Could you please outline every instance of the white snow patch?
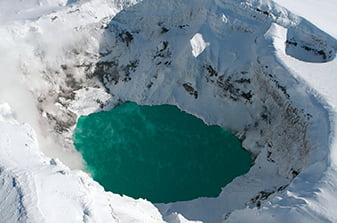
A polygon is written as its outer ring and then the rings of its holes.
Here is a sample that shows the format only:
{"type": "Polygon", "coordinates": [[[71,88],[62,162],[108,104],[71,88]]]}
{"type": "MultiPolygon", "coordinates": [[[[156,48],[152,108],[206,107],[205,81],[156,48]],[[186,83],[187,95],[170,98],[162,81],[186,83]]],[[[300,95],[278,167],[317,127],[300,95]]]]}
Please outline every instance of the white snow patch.
{"type": "Polygon", "coordinates": [[[196,33],[192,38],[190,41],[192,48],[192,53],[194,57],[198,57],[210,44],[210,43],[204,41],[202,34],[198,33],[196,33]]]}

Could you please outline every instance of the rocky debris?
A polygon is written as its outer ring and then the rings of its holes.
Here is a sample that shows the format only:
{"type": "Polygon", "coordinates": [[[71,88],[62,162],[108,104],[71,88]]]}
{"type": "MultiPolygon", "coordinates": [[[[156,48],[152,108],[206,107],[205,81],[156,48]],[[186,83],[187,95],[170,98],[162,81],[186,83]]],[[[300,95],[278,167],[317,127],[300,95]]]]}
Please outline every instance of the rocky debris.
{"type": "Polygon", "coordinates": [[[216,85],[219,91],[218,91],[222,96],[227,97],[234,101],[242,100],[243,101],[250,102],[254,94],[253,91],[253,86],[251,86],[251,79],[247,76],[247,72],[244,71],[231,74],[225,74],[221,75],[214,69],[212,65],[207,64],[202,67],[206,70],[206,81],[212,83],[216,85]]]}
{"type": "Polygon", "coordinates": [[[268,190],[259,192],[252,198],[250,200],[246,205],[252,207],[256,207],[260,208],[263,202],[263,201],[267,200],[270,196],[278,192],[285,190],[288,186],[290,184],[286,184],[278,187],[273,190],[269,191],[268,190]]]}
{"type": "Polygon", "coordinates": [[[182,85],[187,92],[196,99],[198,98],[198,92],[193,88],[191,83],[185,83],[182,85]]]}
{"type": "Polygon", "coordinates": [[[169,48],[169,42],[167,41],[161,41],[157,47],[157,49],[153,57],[153,60],[156,65],[162,65],[169,66],[172,62],[171,56],[172,58],[172,53],[169,48]]]}

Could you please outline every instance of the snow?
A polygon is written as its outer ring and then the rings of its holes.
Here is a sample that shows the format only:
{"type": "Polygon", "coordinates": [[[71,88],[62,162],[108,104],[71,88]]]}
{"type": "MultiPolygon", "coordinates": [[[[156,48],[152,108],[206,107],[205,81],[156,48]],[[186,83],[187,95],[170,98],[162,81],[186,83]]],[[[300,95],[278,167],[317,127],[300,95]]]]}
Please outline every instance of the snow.
{"type": "Polygon", "coordinates": [[[285,7],[289,10],[302,17],[310,21],[310,22],[329,34],[336,38],[337,36],[337,30],[335,27],[335,21],[337,14],[336,6],[337,2],[336,0],[323,1],[307,0],[302,1],[280,0],[273,0],[277,3],[285,7]]]}
{"type": "Polygon", "coordinates": [[[48,0],[24,0],[26,1],[18,0],[14,0],[10,1],[0,1],[0,7],[2,10],[0,17],[0,23],[6,23],[11,21],[22,20],[41,17],[39,16],[46,14],[58,9],[66,4],[66,0],[56,0],[52,1],[48,0]]]}
{"type": "Polygon", "coordinates": [[[0,165],[1,187],[0,194],[2,198],[0,202],[0,213],[2,222],[118,222],[163,222],[162,217],[153,205],[143,199],[136,200],[107,192],[97,183],[92,180],[87,174],[81,171],[71,170],[65,166],[58,160],[48,158],[39,151],[35,133],[28,124],[23,124],[15,123],[10,119],[6,122],[8,115],[8,105],[1,105],[1,108],[0,119],[3,120],[0,124],[0,165]]]}
{"type": "Polygon", "coordinates": [[[268,33],[270,39],[272,40],[275,47],[275,53],[278,61],[290,71],[303,85],[308,87],[313,95],[318,98],[323,107],[328,111],[317,117],[311,135],[318,140],[314,148],[310,153],[309,160],[306,167],[298,177],[294,180],[284,197],[276,197],[274,201],[267,205],[262,210],[256,209],[248,209],[240,211],[235,211],[230,217],[229,222],[237,222],[250,220],[250,222],[258,222],[262,220],[270,222],[335,222],[337,217],[334,211],[334,206],[337,202],[335,194],[336,192],[336,178],[332,177],[336,172],[336,162],[335,155],[336,151],[335,132],[336,127],[334,119],[335,118],[336,90],[332,83],[334,72],[337,68],[337,61],[335,60],[325,63],[307,63],[287,55],[284,43],[287,37],[287,30],[279,26],[274,24],[268,33]],[[331,123],[324,123],[326,118],[331,123]],[[251,215],[257,216],[252,220],[251,215]]]}
{"type": "Polygon", "coordinates": [[[205,48],[209,46],[209,43],[205,42],[202,36],[202,34],[198,33],[196,33],[192,38],[190,41],[192,48],[192,53],[194,57],[196,57],[200,55],[205,49],[205,48]]]}
{"type": "Polygon", "coordinates": [[[6,122],[14,124],[18,123],[17,122],[13,114],[13,110],[12,112],[10,105],[9,107],[9,104],[5,103],[4,104],[0,104],[0,114],[1,114],[0,118],[0,122],[6,122]]]}
{"type": "Polygon", "coordinates": [[[170,223],[201,222],[336,222],[337,190],[337,90],[334,82],[337,69],[337,29],[334,23],[337,18],[336,0],[315,1],[311,0],[294,1],[290,0],[197,0],[192,3],[181,0],[172,1],[160,0],[114,0],[60,1],[38,0],[5,0],[0,2],[0,26],[2,59],[0,65],[0,215],[2,222],[166,222],[170,223]],[[127,100],[143,104],[173,104],[211,124],[217,124],[232,131],[243,140],[243,146],[257,158],[249,173],[236,179],[224,188],[218,198],[199,198],[195,200],[165,204],[154,204],[142,199],[137,200],[107,192],[87,174],[77,169],[84,167],[81,157],[72,146],[72,132],[78,116],[109,109],[127,100]]]}

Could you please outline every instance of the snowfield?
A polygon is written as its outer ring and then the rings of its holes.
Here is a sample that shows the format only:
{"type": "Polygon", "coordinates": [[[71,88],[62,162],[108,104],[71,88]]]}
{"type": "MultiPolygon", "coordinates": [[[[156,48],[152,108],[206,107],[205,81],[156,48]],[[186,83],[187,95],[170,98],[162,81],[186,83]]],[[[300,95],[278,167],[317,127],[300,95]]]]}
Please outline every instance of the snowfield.
{"type": "Polygon", "coordinates": [[[107,192],[82,171],[71,171],[58,160],[45,157],[39,150],[35,134],[31,127],[26,124],[19,124],[10,118],[11,114],[6,104],[1,105],[2,119],[6,118],[8,122],[2,122],[1,127],[0,145],[1,151],[1,189],[0,193],[2,198],[0,203],[1,215],[1,222],[103,222],[132,222],[136,221],[149,222],[163,222],[161,216],[154,206],[147,201],[141,200],[136,201],[130,198],[117,195],[107,192]]]}
{"type": "Polygon", "coordinates": [[[311,0],[198,0],[191,1],[175,0],[26,0],[2,0],[0,4],[0,47],[2,54],[0,62],[0,222],[163,222],[174,223],[197,222],[337,222],[337,140],[336,134],[337,90],[335,82],[337,71],[337,29],[334,23],[337,18],[336,0],[315,1],[311,0]],[[225,187],[217,198],[199,198],[194,200],[164,204],[154,204],[142,199],[136,199],[107,192],[86,173],[80,170],[84,165],[81,155],[72,147],[72,132],[79,116],[110,109],[126,100],[148,105],[173,104],[211,124],[216,124],[231,131],[242,140],[243,147],[250,152],[255,160],[250,172],[235,179],[225,187]]]}

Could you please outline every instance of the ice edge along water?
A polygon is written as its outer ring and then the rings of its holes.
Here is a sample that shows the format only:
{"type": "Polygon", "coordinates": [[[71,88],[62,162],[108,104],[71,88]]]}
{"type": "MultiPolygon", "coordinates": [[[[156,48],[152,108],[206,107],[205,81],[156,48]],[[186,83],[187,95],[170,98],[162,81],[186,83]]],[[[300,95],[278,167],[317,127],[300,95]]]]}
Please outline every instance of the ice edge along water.
{"type": "MultiPolygon", "coordinates": [[[[336,51],[335,37],[326,37],[307,22],[268,1],[243,1],[239,4],[231,1],[215,1],[215,5],[226,12],[221,18],[224,23],[231,22],[232,28],[249,29],[231,13],[246,13],[251,16],[256,16],[258,20],[269,20],[263,16],[269,13],[273,16],[281,13],[268,28],[264,30],[265,35],[255,40],[259,45],[256,51],[260,64],[241,68],[252,73],[270,73],[279,77],[280,85],[284,84],[294,104],[312,115],[307,136],[310,140],[310,152],[304,169],[286,189],[280,192],[272,191],[274,186],[287,184],[289,180],[278,175],[279,171],[272,162],[266,160],[268,156],[278,162],[282,161],[282,157],[270,155],[268,149],[254,148],[253,141],[246,140],[245,146],[258,154],[256,164],[248,175],[238,178],[225,188],[218,199],[198,199],[194,201],[165,205],[158,205],[167,222],[185,222],[184,218],[178,214],[166,215],[175,210],[191,218],[198,218],[207,222],[221,221],[221,217],[226,222],[259,222],[263,220],[270,222],[333,222],[337,218],[334,212],[336,187],[335,124],[336,93],[333,84],[333,74],[336,69],[336,58],[324,63],[306,63],[292,57],[286,52],[294,43],[291,37],[303,44],[310,44],[310,36],[304,36],[303,30],[328,40],[328,46],[336,51]],[[232,4],[247,9],[235,11],[227,6],[232,4]],[[252,204],[242,202],[259,195],[252,204]],[[287,40],[291,43],[286,49],[284,44],[287,40]],[[270,192],[268,199],[262,197],[270,192]],[[283,72],[290,74],[282,77],[283,72]],[[257,12],[248,11],[255,8],[257,12]]],[[[44,157],[38,150],[36,139],[30,127],[16,123],[7,105],[2,105],[2,119],[12,123],[2,122],[1,147],[1,197],[5,197],[1,203],[1,215],[5,221],[37,222],[82,222],[129,221],[161,222],[162,218],[156,208],[148,202],[119,196],[104,192],[102,188],[81,171],[71,171],[57,160],[44,157]]],[[[44,78],[50,78],[62,87],[68,86],[56,78],[61,73],[53,73],[53,69],[61,63],[80,65],[85,69],[88,61],[97,47],[95,38],[99,39],[101,33],[93,31],[98,28],[98,24],[105,26],[111,17],[121,9],[121,2],[109,3],[102,1],[88,1],[78,5],[73,5],[45,15],[34,21],[27,20],[17,23],[14,27],[3,25],[0,30],[5,38],[1,48],[12,52],[7,62],[0,65],[8,72],[21,74],[11,79],[3,78],[6,83],[14,83],[23,78],[31,84],[30,89],[45,93],[50,86],[41,80],[37,74],[43,71],[44,78]],[[63,39],[55,43],[53,35],[48,36],[50,21],[60,22],[52,27],[65,31],[63,39]],[[69,52],[73,50],[83,50],[82,43],[87,47],[85,57],[79,52],[69,52]],[[6,65],[19,66],[18,70],[7,70],[6,65]],[[82,37],[88,31],[93,41],[88,36],[82,37]],[[70,31],[75,27],[77,34],[70,31]],[[94,8],[100,5],[102,10],[94,8]]],[[[130,82],[109,88],[119,95],[115,98],[96,87],[97,83],[78,90],[70,106],[77,115],[100,110],[99,105],[108,105],[103,109],[109,109],[122,100],[132,100],[146,104],[172,103],[202,118],[209,123],[215,123],[235,129],[235,124],[225,123],[230,120],[217,120],[223,111],[231,112],[226,103],[214,99],[210,114],[198,110],[198,104],[191,103],[190,97],[198,97],[204,106],[209,96],[218,97],[219,89],[215,92],[199,79],[187,73],[177,84],[168,85],[162,89],[157,87],[166,85],[153,83],[156,89],[146,92],[130,82]],[[173,88],[177,89],[172,95],[167,93],[173,88]],[[147,97],[156,93],[159,98],[147,97]],[[129,87],[130,92],[125,92],[125,87],[129,87]]],[[[199,29],[198,23],[203,21],[204,15],[203,6],[212,7],[205,1],[197,1],[195,5],[188,7],[199,12],[192,31],[185,31],[176,43],[191,39],[191,47],[181,51],[171,47],[173,53],[180,52],[187,58],[195,57],[207,61],[211,49],[216,42],[206,28],[199,29]],[[199,42],[200,46],[193,45],[199,42]]],[[[46,117],[59,117],[69,95],[62,95],[57,103],[39,97],[42,102],[39,108],[46,117]]],[[[3,100],[7,99],[15,110],[16,115],[21,121],[25,109],[16,105],[15,100],[7,95],[3,100]]],[[[173,71],[163,68],[152,82],[171,83],[164,74],[173,71]]],[[[225,27],[214,22],[218,18],[209,16],[212,32],[225,27]]],[[[68,66],[63,70],[73,69],[74,79],[80,79],[81,68],[68,66]]],[[[15,90],[20,89],[22,98],[28,98],[20,87],[13,90],[3,86],[6,93],[16,94],[15,90]]],[[[221,54],[229,58],[237,58],[248,51],[242,51],[237,54],[221,54]]],[[[179,16],[179,6],[188,6],[180,3],[176,5],[167,3],[168,8],[176,9],[179,16]]],[[[166,43],[162,42],[154,46],[160,52],[164,50],[166,43]]],[[[242,105],[235,105],[233,113],[240,111],[243,115],[242,105]]],[[[175,64],[176,68],[169,68],[176,72],[186,61],[175,64]]],[[[257,74],[254,81],[268,84],[268,80],[260,79],[257,74]]],[[[257,129],[244,134],[259,137],[257,129]]],[[[287,175],[288,168],[286,164],[282,167],[281,175],[287,175]]],[[[139,82],[144,83],[149,78],[139,74],[139,82]]],[[[294,50],[292,55],[303,59],[303,54],[294,50]]],[[[123,25],[129,30],[141,23],[123,25]]],[[[223,72],[221,66],[212,64],[215,68],[217,73],[223,72]]],[[[122,15],[118,17],[118,24],[126,23],[122,15]]],[[[193,71],[198,72],[191,61],[187,61],[193,71]]],[[[269,101],[262,91],[258,97],[269,101]]],[[[266,93],[278,92],[271,86],[266,93]]],[[[142,11],[149,5],[145,4],[139,6],[142,11]]],[[[290,165],[296,165],[296,160],[289,160],[290,165]]],[[[62,89],[54,88],[55,92],[61,91],[66,94],[62,89]]],[[[172,27],[176,22],[164,24],[172,27]]],[[[149,42],[145,47],[154,47],[149,42]]],[[[163,25],[162,31],[169,29],[163,25]]],[[[108,51],[100,53],[111,55],[108,51]]],[[[153,2],[152,6],[161,7],[153,2]]],[[[97,58],[91,58],[94,62],[97,58]]]]}

